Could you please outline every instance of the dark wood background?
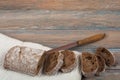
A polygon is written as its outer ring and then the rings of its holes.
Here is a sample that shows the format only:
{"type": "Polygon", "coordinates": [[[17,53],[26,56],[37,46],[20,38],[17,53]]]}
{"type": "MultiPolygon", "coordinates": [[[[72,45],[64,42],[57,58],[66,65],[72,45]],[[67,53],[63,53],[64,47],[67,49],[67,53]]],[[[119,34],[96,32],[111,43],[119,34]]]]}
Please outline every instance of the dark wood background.
{"type": "Polygon", "coordinates": [[[29,41],[36,42],[53,48],[75,41],[93,35],[97,33],[105,32],[107,36],[106,37],[105,39],[92,44],[86,45],[81,47],[75,48],[72,50],[85,51],[89,51],[94,53],[96,47],[103,46],[109,48],[116,55],[116,59],[118,63],[116,67],[108,68],[107,69],[105,73],[101,74],[101,76],[87,79],[85,80],[120,80],[120,29],[120,0],[0,0],[0,32],[12,37],[25,41],[29,41]]]}

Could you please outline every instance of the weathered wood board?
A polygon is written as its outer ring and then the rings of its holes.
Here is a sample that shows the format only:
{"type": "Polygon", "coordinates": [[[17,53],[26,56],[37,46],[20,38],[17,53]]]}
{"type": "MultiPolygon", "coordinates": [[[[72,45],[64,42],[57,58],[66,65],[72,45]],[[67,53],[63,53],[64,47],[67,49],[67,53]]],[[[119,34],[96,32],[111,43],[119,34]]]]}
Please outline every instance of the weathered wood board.
{"type": "Polygon", "coordinates": [[[106,72],[97,77],[86,79],[84,80],[120,80],[120,58],[119,60],[120,54],[120,0],[0,0],[0,33],[3,33],[7,35],[24,41],[30,41],[40,43],[47,46],[54,48],[74,41],[93,35],[97,33],[106,33],[106,37],[102,40],[95,43],[75,48],[72,50],[85,51],[89,51],[94,53],[96,48],[96,47],[103,46],[109,48],[114,54],[115,52],[116,58],[118,63],[117,66],[107,69],[106,72]]]}
{"type": "Polygon", "coordinates": [[[13,0],[15,1],[11,0],[13,1],[9,0],[1,0],[0,3],[0,9],[41,9],[56,10],[119,10],[120,8],[120,0],[114,0],[116,1],[110,0],[13,0]]]}

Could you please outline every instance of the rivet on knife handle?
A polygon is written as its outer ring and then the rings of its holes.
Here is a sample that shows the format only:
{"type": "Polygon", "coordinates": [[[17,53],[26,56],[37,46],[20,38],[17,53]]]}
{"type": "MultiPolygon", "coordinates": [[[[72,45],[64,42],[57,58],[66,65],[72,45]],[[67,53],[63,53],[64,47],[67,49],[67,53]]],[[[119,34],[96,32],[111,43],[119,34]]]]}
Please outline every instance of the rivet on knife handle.
{"type": "Polygon", "coordinates": [[[77,44],[80,45],[88,44],[94,42],[95,42],[104,38],[105,37],[105,33],[100,33],[102,34],[97,34],[93,36],[86,38],[82,40],[77,41],[77,44]]]}

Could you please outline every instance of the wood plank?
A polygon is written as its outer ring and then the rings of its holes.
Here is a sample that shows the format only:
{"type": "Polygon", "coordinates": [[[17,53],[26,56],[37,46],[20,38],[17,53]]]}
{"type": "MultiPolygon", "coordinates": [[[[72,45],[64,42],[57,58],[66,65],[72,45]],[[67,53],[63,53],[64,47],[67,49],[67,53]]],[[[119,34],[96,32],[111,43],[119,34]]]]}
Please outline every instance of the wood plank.
{"type": "Polygon", "coordinates": [[[0,0],[0,9],[31,9],[38,8],[36,7],[37,5],[36,4],[37,0],[0,0]]]}
{"type": "Polygon", "coordinates": [[[111,72],[113,73],[106,72],[101,75],[97,77],[96,75],[96,77],[88,78],[84,78],[81,80],[120,80],[120,71],[118,72],[111,72]]]}
{"type": "Polygon", "coordinates": [[[32,10],[28,11],[20,10],[0,10],[0,29],[32,29],[30,30],[34,29],[38,30],[40,29],[63,30],[95,30],[120,30],[120,12],[118,11],[80,11],[82,12],[76,11],[42,11],[32,10]]]}
{"type": "Polygon", "coordinates": [[[77,40],[82,39],[89,36],[93,35],[97,33],[100,33],[105,32],[107,34],[105,38],[106,39],[104,39],[93,44],[91,44],[87,46],[83,46],[83,50],[85,48],[94,48],[100,46],[104,46],[108,48],[120,48],[120,35],[119,37],[120,31],[113,30],[109,31],[111,30],[106,31],[108,30],[33,30],[35,29],[31,30],[21,29],[22,30],[17,29],[15,30],[0,30],[0,32],[15,38],[25,41],[30,41],[40,43],[47,46],[52,47],[57,47],[61,45],[69,43],[77,40]]]}
{"type": "Polygon", "coordinates": [[[0,9],[42,9],[46,10],[44,9],[49,10],[120,10],[120,0],[112,1],[114,0],[101,0],[103,1],[99,0],[0,0],[0,9]]]}

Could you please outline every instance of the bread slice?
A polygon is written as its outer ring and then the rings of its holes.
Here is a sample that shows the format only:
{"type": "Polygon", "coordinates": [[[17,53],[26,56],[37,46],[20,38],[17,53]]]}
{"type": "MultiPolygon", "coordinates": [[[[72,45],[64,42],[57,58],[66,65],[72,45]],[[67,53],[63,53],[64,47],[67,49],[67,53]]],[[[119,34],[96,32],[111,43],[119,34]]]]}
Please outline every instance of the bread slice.
{"type": "Polygon", "coordinates": [[[64,56],[63,63],[62,68],[61,66],[61,71],[64,73],[70,72],[77,66],[77,62],[75,53],[69,50],[65,50],[61,52],[64,56]]]}
{"type": "Polygon", "coordinates": [[[115,64],[115,58],[113,54],[107,49],[103,47],[99,47],[98,49],[97,47],[96,54],[97,54],[103,57],[107,66],[111,66],[115,64]]]}
{"type": "Polygon", "coordinates": [[[47,55],[44,67],[44,70],[43,70],[45,74],[49,75],[53,75],[56,74],[63,64],[63,61],[64,55],[59,52],[55,51],[57,52],[50,53],[47,55]]]}
{"type": "Polygon", "coordinates": [[[95,55],[88,52],[82,52],[81,56],[80,54],[80,59],[81,63],[80,61],[81,69],[82,73],[84,77],[90,77],[94,76],[98,69],[98,65],[99,67],[97,57],[95,55]]]}
{"type": "Polygon", "coordinates": [[[104,72],[105,70],[105,65],[106,67],[105,62],[105,61],[103,57],[97,54],[94,56],[96,56],[98,61],[98,66],[99,64],[97,71],[95,75],[98,76],[99,76],[100,72],[104,72]]]}

